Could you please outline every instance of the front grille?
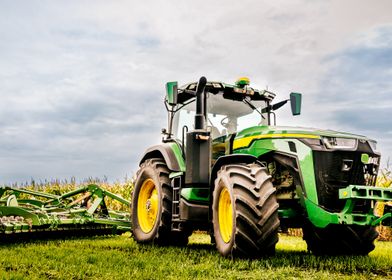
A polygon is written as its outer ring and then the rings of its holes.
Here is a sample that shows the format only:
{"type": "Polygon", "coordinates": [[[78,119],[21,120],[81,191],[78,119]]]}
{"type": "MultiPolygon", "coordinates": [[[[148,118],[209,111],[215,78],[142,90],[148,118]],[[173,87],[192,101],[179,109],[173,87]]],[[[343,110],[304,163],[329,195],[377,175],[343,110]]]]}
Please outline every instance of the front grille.
{"type": "MultiPolygon", "coordinates": [[[[375,158],[377,163],[379,162],[379,156],[373,153],[367,143],[360,143],[356,151],[333,150],[313,151],[316,185],[319,204],[330,211],[337,212],[343,209],[345,201],[339,199],[338,194],[339,189],[346,187],[349,185],[375,185],[378,168],[378,164],[363,164],[361,160],[362,153],[367,153],[370,157],[375,158]]],[[[367,205],[357,205],[358,211],[363,211],[363,207],[367,205]]]]}

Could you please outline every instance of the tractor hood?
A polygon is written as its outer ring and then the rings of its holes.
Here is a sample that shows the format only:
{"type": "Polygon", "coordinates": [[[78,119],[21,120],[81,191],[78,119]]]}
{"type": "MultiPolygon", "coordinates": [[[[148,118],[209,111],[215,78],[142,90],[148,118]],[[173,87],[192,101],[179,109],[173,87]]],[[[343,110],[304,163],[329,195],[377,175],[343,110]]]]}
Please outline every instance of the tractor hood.
{"type": "Polygon", "coordinates": [[[374,152],[376,152],[376,141],[368,138],[366,136],[330,130],[325,130],[314,128],[295,127],[273,126],[253,126],[238,132],[235,138],[234,149],[242,148],[249,146],[252,141],[259,139],[279,139],[283,138],[296,139],[314,139],[314,141],[323,140],[327,146],[329,142],[337,147],[341,147],[350,143],[351,139],[356,139],[363,143],[368,142],[374,152]]]}
{"type": "MultiPolygon", "coordinates": [[[[326,130],[315,128],[296,127],[274,126],[255,126],[243,130],[238,133],[236,138],[240,138],[260,134],[307,134],[317,136],[337,137],[346,138],[366,140],[372,140],[365,136],[361,135],[344,132],[342,132],[331,130],[326,130]]],[[[297,136],[293,138],[298,138],[297,136]]]]}

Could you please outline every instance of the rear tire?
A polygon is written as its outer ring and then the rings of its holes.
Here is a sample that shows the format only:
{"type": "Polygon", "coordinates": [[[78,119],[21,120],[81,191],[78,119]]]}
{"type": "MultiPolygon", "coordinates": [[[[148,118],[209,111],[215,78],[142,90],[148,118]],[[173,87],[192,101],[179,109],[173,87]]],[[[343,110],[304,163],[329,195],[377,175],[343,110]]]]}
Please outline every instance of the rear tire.
{"type": "Polygon", "coordinates": [[[213,194],[213,221],[214,235],[217,249],[224,256],[255,257],[272,254],[275,252],[275,246],[278,241],[278,231],[280,222],[278,216],[278,205],[275,194],[276,190],[273,186],[270,180],[271,176],[267,174],[266,169],[256,164],[230,164],[222,167],[218,173],[215,182],[215,186],[213,194]]]}
{"type": "Polygon", "coordinates": [[[189,231],[179,232],[171,232],[172,198],[173,194],[169,176],[170,171],[163,159],[154,158],[149,159],[142,163],[138,172],[132,199],[132,232],[135,240],[140,243],[152,243],[162,245],[169,245],[184,246],[188,244],[189,231]]]}
{"type": "Polygon", "coordinates": [[[374,240],[377,238],[378,234],[374,227],[369,226],[347,225],[330,225],[325,228],[317,228],[308,222],[303,228],[303,237],[307,244],[309,251],[316,255],[366,255],[375,249],[374,240]]]}

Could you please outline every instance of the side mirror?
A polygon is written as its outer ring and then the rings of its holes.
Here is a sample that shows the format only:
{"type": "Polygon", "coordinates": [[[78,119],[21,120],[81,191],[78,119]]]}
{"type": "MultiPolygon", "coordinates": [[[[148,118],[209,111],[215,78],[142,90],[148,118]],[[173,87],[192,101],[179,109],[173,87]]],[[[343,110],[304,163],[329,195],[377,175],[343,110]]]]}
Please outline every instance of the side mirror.
{"type": "Polygon", "coordinates": [[[178,91],[178,85],[177,81],[173,81],[175,82],[167,82],[166,85],[166,89],[167,101],[169,105],[173,106],[177,105],[178,91]]]}
{"type": "Polygon", "coordinates": [[[295,115],[300,115],[301,111],[301,106],[302,94],[300,93],[296,93],[292,92],[291,94],[290,92],[290,99],[292,114],[295,115]]]}

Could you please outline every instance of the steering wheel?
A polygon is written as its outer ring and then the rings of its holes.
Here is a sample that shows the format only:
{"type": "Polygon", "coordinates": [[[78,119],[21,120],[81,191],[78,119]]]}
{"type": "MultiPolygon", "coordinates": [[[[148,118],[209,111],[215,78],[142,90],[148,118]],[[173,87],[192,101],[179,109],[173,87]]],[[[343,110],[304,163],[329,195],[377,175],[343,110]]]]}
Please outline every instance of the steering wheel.
{"type": "Polygon", "coordinates": [[[220,122],[223,127],[227,128],[228,124],[229,124],[228,117],[229,116],[227,116],[223,118],[220,122]]]}

